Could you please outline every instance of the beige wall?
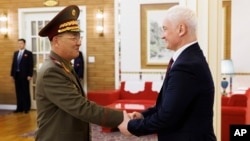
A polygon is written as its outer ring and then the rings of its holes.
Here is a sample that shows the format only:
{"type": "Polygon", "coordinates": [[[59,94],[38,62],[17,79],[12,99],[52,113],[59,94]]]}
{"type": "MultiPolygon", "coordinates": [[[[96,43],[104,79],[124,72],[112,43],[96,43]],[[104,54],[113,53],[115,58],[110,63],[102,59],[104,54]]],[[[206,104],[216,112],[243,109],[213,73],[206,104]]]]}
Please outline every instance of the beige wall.
{"type": "MultiPolygon", "coordinates": [[[[95,56],[95,63],[87,63],[87,74],[88,90],[109,89],[114,88],[114,0],[78,0],[72,1],[64,0],[60,0],[58,6],[65,6],[73,4],[86,6],[87,21],[86,22],[87,35],[86,39],[87,43],[87,56],[95,56]],[[103,8],[105,13],[105,17],[104,24],[105,27],[104,32],[105,32],[103,37],[100,37],[95,31],[95,13],[98,8],[103,8]]],[[[12,59],[13,51],[17,50],[18,28],[18,8],[43,7],[43,0],[28,0],[24,1],[16,0],[8,1],[10,0],[0,0],[0,12],[8,12],[8,17],[9,21],[8,25],[11,30],[12,31],[8,34],[8,38],[4,38],[1,34],[0,37],[0,76],[0,104],[15,104],[15,93],[14,84],[10,76],[10,68],[12,59]]]]}

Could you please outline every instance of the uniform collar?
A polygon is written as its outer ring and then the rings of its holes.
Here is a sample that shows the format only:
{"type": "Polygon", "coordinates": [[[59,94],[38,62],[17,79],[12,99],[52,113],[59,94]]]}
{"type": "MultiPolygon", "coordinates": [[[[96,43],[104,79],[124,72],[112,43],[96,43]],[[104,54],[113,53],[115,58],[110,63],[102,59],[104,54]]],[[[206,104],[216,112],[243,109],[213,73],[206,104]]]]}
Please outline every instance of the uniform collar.
{"type": "Polygon", "coordinates": [[[51,51],[50,53],[50,57],[56,65],[57,65],[65,70],[66,72],[71,73],[73,69],[72,64],[72,63],[67,61],[55,53],[56,52],[51,51]]]}

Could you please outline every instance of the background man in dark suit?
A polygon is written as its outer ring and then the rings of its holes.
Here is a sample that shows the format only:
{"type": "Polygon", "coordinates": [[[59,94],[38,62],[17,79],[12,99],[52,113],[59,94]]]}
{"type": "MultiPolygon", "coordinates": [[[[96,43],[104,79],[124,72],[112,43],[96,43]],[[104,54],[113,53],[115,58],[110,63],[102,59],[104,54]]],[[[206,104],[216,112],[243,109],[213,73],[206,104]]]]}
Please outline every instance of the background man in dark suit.
{"type": "Polygon", "coordinates": [[[18,39],[18,46],[19,50],[14,52],[11,70],[11,75],[15,83],[16,96],[17,104],[17,109],[13,112],[17,113],[18,112],[23,112],[28,113],[30,109],[31,103],[30,95],[29,82],[31,80],[33,73],[33,68],[34,66],[33,61],[33,57],[32,52],[25,49],[26,40],[24,39],[18,39]]]}
{"type": "Polygon", "coordinates": [[[84,62],[83,55],[81,51],[79,51],[79,56],[78,57],[74,59],[74,69],[77,75],[81,81],[83,80],[84,76],[84,62]]]}
{"type": "Polygon", "coordinates": [[[162,38],[166,41],[168,49],[175,51],[173,58],[173,63],[170,69],[167,73],[161,89],[155,106],[141,113],[135,112],[129,114],[132,119],[126,118],[119,127],[121,132],[127,135],[133,134],[139,136],[157,133],[159,141],[216,141],[216,139],[213,128],[213,115],[214,93],[214,85],[209,67],[201,49],[197,41],[196,32],[196,17],[193,11],[185,7],[179,6],[174,6],[167,11],[163,24],[163,33],[162,38]]]}

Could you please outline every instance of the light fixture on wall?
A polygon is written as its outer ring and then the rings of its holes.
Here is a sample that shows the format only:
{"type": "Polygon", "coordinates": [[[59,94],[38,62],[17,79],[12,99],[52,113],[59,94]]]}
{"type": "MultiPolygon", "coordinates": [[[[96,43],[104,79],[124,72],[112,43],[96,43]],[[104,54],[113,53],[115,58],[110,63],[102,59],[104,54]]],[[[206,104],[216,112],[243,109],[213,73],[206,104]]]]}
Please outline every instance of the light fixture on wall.
{"type": "Polygon", "coordinates": [[[0,14],[0,32],[3,36],[4,34],[4,37],[7,37],[8,35],[8,22],[7,13],[4,13],[0,14]]]}
{"type": "MultiPolygon", "coordinates": [[[[234,73],[234,69],[232,60],[230,59],[224,59],[226,60],[222,60],[221,63],[221,74],[224,75],[229,75],[229,88],[230,86],[229,94],[232,94],[232,77],[234,73]]],[[[225,81],[226,81],[226,79],[224,76],[221,84],[223,88],[224,86],[223,90],[224,89],[226,89],[225,87],[227,87],[227,85],[225,81]]]]}
{"type": "Polygon", "coordinates": [[[104,27],[103,23],[104,19],[104,14],[102,9],[98,9],[96,15],[96,23],[97,21],[96,25],[96,29],[97,33],[101,36],[103,36],[104,31],[104,27]]]}
{"type": "Polygon", "coordinates": [[[46,6],[54,6],[58,5],[58,0],[44,0],[44,3],[42,3],[46,6]]]}

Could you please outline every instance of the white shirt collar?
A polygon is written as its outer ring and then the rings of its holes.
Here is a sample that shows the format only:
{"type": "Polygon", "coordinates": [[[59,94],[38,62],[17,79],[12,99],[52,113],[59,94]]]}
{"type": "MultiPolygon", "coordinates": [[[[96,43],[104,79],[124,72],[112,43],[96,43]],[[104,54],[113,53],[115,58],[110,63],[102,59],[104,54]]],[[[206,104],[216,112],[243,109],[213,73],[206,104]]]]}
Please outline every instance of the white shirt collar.
{"type": "Polygon", "coordinates": [[[23,53],[25,49],[20,49],[19,52],[23,53]]]}
{"type": "Polygon", "coordinates": [[[189,47],[193,44],[197,43],[197,41],[193,41],[193,42],[187,44],[180,48],[174,53],[173,57],[172,57],[174,61],[178,58],[178,57],[185,49],[189,47]]]}

